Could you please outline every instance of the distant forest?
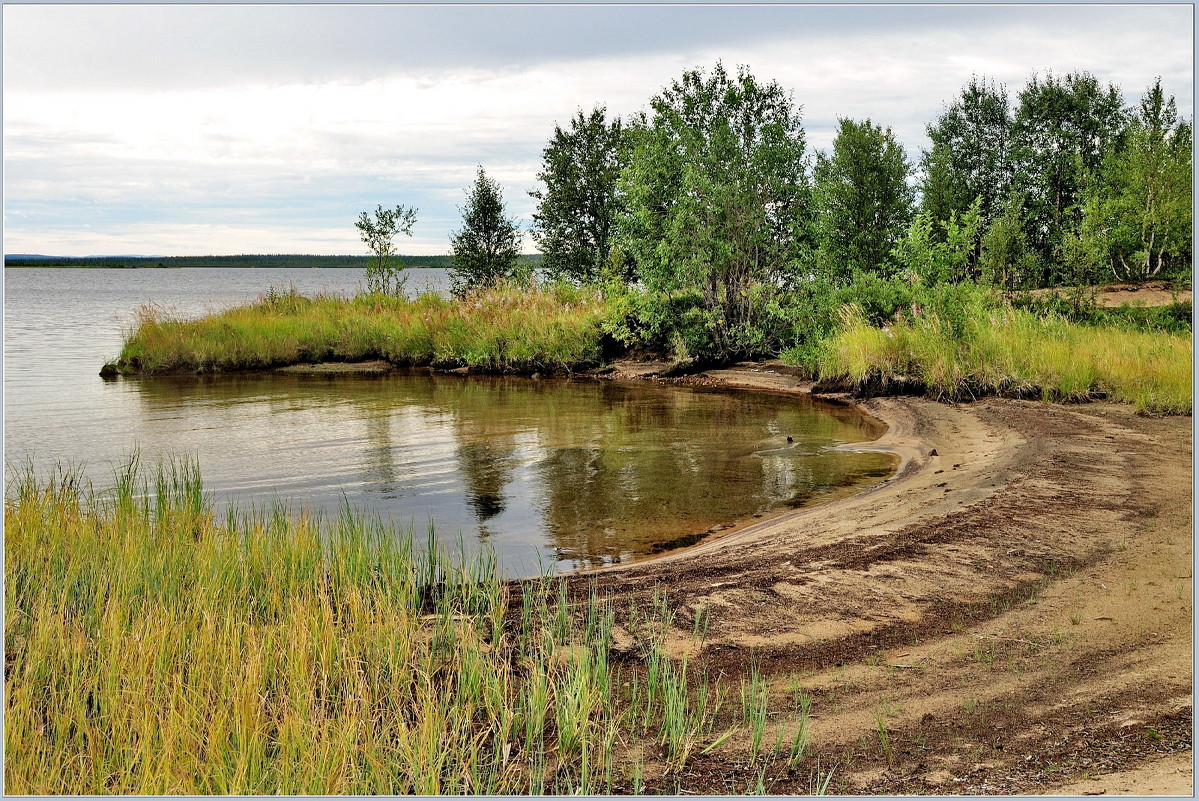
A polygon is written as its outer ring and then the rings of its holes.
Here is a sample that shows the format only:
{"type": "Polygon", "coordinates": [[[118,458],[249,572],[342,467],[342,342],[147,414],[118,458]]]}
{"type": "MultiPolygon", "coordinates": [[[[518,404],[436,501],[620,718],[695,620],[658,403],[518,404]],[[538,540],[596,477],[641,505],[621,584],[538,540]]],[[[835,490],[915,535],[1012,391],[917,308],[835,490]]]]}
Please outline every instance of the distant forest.
{"type": "MultiPolygon", "coordinates": [[[[270,255],[140,257],[63,257],[15,255],[5,257],[5,267],[95,267],[118,268],[332,268],[365,269],[373,256],[270,255]]],[[[407,267],[450,268],[450,255],[428,256],[399,256],[400,261],[407,267]]],[[[518,256],[519,263],[537,268],[542,258],[540,254],[518,256]]]]}

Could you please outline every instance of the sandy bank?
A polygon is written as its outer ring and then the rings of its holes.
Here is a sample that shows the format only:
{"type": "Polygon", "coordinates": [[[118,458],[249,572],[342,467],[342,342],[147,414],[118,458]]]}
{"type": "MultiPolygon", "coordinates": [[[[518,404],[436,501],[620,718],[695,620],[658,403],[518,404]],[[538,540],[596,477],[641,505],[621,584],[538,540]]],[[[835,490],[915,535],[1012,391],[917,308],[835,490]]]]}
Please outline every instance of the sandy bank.
{"type": "MultiPolygon", "coordinates": [[[[1149,281],[1141,284],[1117,283],[1098,286],[1093,288],[1095,304],[1102,308],[1115,308],[1123,305],[1149,307],[1157,307],[1179,303],[1188,304],[1193,303],[1193,290],[1180,288],[1168,282],[1149,281]]],[[[1032,291],[1033,295],[1055,294],[1067,298],[1076,290],[1069,288],[1051,288],[1032,291]]]]}
{"type": "MultiPolygon", "coordinates": [[[[903,463],[896,477],[850,499],[789,513],[660,558],[578,577],[628,602],[664,589],[679,612],[672,644],[677,653],[737,681],[752,662],[759,662],[780,694],[796,679],[814,696],[815,751],[825,765],[839,765],[835,785],[841,792],[987,794],[1058,792],[1087,784],[1117,795],[1126,787],[1180,786],[1179,758],[1191,750],[1191,419],[1136,417],[1130,407],[1112,404],[1060,405],[993,399],[953,406],[912,398],[875,398],[860,405],[890,427],[872,446],[899,452],[903,463]],[[702,648],[691,637],[693,620],[705,610],[712,616],[702,648]],[[879,725],[889,732],[887,748],[880,745],[879,725]]],[[[745,746],[735,737],[693,767],[715,793],[746,785],[750,769],[737,761],[745,746]]],[[[710,371],[698,380],[775,392],[804,392],[800,379],[744,364],[731,370],[710,371]]],[[[805,792],[806,777],[776,777],[768,792],[805,792]]]]}

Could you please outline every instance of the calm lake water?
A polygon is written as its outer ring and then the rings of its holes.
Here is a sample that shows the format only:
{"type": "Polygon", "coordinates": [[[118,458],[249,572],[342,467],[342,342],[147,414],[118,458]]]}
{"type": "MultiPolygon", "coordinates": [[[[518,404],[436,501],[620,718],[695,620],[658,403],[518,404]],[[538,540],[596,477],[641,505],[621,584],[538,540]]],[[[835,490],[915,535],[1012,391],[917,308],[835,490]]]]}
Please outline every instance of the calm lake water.
{"type": "MultiPolygon", "coordinates": [[[[508,576],[592,566],[649,554],[711,528],[854,490],[890,474],[894,459],[887,454],[831,452],[836,444],[872,439],[882,432],[851,410],[777,396],[582,379],[541,381],[520,377],[458,377],[421,372],[380,378],[253,375],[102,380],[97,374],[102,364],[115,356],[140,304],[152,303],[181,315],[196,315],[255,298],[270,288],[293,285],[301,292],[356,292],[362,279],[360,270],[214,269],[128,270],[6,269],[4,293],[4,438],[8,470],[31,461],[41,473],[58,461],[80,466],[97,486],[107,486],[114,470],[137,449],[145,463],[180,454],[196,458],[216,502],[263,507],[281,499],[291,507],[335,512],[345,503],[424,533],[430,521],[451,549],[493,546],[508,576]]],[[[448,283],[443,270],[413,269],[409,289],[442,291],[448,283]]]]}

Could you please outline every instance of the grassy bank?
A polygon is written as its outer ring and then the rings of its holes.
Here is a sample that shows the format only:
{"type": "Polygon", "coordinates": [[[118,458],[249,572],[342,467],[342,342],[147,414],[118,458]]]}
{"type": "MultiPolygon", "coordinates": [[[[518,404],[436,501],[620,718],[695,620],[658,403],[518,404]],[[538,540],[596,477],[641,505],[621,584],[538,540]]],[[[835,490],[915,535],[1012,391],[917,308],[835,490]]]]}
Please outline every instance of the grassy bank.
{"type": "Polygon", "coordinates": [[[170,318],[151,308],[143,309],[135,328],[129,333],[116,364],[119,371],[151,374],[172,371],[209,372],[260,369],[303,362],[385,360],[398,365],[466,366],[500,370],[569,370],[597,363],[600,357],[601,321],[606,311],[598,291],[557,286],[539,290],[505,285],[451,301],[429,293],[413,301],[380,295],[307,297],[291,292],[271,292],[256,302],[192,321],[170,318]]]}
{"type": "Polygon", "coordinates": [[[1146,332],[1125,327],[1076,325],[1053,315],[1038,315],[1004,306],[990,307],[975,306],[953,317],[933,310],[880,327],[869,324],[854,306],[846,310],[842,330],[826,342],[816,368],[822,376],[844,376],[858,388],[885,389],[888,384],[920,384],[937,397],[958,399],[987,394],[1039,395],[1050,400],[1082,400],[1096,395],[1135,405],[1139,411],[1162,413],[1191,413],[1192,406],[1191,337],[1162,331],[1146,332]]]}
{"type": "MultiPolygon", "coordinates": [[[[847,384],[865,394],[882,391],[927,391],[932,397],[960,399],[996,393],[1069,401],[1101,396],[1134,404],[1140,411],[1189,414],[1192,408],[1190,318],[1178,308],[1098,311],[1084,305],[1014,305],[995,290],[968,284],[927,287],[897,279],[870,278],[835,287],[816,286],[777,301],[773,337],[796,343],[782,352],[783,360],[806,367],[815,377],[847,384]]],[[[600,364],[613,335],[638,352],[669,352],[670,346],[637,321],[645,294],[630,288],[603,290],[555,284],[538,287],[505,284],[453,301],[429,294],[412,301],[379,295],[307,298],[292,292],[271,292],[258,301],[196,320],[178,320],[145,309],[111,369],[123,373],[208,372],[262,369],[305,362],[383,360],[399,365],[461,367],[520,372],[576,371],[600,364]]]]}
{"type": "Polygon", "coordinates": [[[215,516],[193,465],[168,464],[142,480],[134,462],[107,491],[94,492],[73,472],[19,473],[6,492],[5,732],[7,792],[19,794],[398,794],[635,792],[651,779],[661,788],[680,787],[688,762],[732,728],[752,732],[752,758],[771,759],[780,771],[799,766],[808,739],[806,697],[772,711],[778,741],[762,744],[768,696],[754,678],[743,690],[743,711],[726,702],[730,687],[665,656],[663,640],[673,615],[664,600],[647,609],[617,610],[594,595],[569,604],[561,583],[550,578],[511,586],[495,577],[494,560],[485,555],[465,565],[453,564],[442,552],[414,547],[410,536],[349,512],[328,520],[274,512],[215,516]],[[618,663],[611,655],[616,625],[635,642],[618,663]]]}

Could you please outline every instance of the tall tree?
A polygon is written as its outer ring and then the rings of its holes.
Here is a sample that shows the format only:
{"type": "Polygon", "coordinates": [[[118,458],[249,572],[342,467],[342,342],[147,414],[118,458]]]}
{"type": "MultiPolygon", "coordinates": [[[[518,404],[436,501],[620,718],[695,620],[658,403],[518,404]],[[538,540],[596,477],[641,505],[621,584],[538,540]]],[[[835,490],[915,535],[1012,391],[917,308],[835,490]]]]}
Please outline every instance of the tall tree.
{"type": "Polygon", "coordinates": [[[837,279],[846,277],[854,270],[885,273],[889,268],[888,257],[905,232],[913,210],[914,191],[908,183],[911,167],[903,149],[890,130],[873,125],[869,119],[859,123],[849,119],[840,119],[838,132],[830,154],[818,154],[814,174],[814,203],[817,213],[818,261],[823,273],[837,279]]]}
{"type": "Polygon", "coordinates": [[[1081,235],[1088,251],[1119,280],[1142,280],[1162,273],[1185,269],[1189,273],[1191,260],[1192,208],[1192,130],[1190,124],[1179,119],[1174,98],[1166,98],[1159,78],[1145,94],[1122,148],[1110,150],[1088,189],[1081,235]]]}
{"type": "Polygon", "coordinates": [[[1012,172],[1009,149],[1012,120],[1006,87],[980,77],[972,77],[959,96],[927,130],[932,145],[923,154],[921,161],[923,175],[921,180],[922,208],[935,222],[947,222],[953,214],[964,215],[974,200],[980,198],[980,212],[984,225],[1000,213],[1011,184],[1012,172]]]}
{"type": "Polygon", "coordinates": [[[651,111],[632,127],[633,146],[619,185],[627,205],[619,220],[619,248],[632,261],[643,285],[666,306],[647,311],[649,327],[673,339],[677,348],[725,359],[766,347],[770,329],[763,325],[764,295],[798,274],[809,250],[809,189],[806,182],[805,143],[799,111],[777,82],[761,83],[743,65],[731,76],[719,62],[709,75],[700,70],[687,71],[651,101],[651,111]]]}
{"type": "Polygon", "coordinates": [[[507,216],[501,186],[494,180],[489,178],[479,165],[475,183],[466,192],[466,205],[462,207],[463,227],[451,235],[451,290],[458,298],[475,288],[492,285],[500,279],[512,277],[519,253],[519,227],[515,219],[507,216]]]}
{"type": "Polygon", "coordinates": [[[1014,120],[1012,148],[1015,165],[1014,188],[1025,197],[1026,233],[1030,250],[1040,264],[1033,281],[1042,285],[1057,283],[1063,278],[1063,242],[1066,234],[1075,231],[1081,219],[1081,193],[1089,174],[1099,168],[1105,153],[1118,146],[1126,120],[1119,91],[1114,85],[1102,86],[1093,75],[1082,71],[1058,78],[1051,74],[1042,79],[1034,74],[1020,94],[1014,120]]]}
{"type": "Polygon", "coordinates": [[[1023,286],[1034,266],[1032,254],[1028,253],[1026,244],[1024,212],[1025,205],[1023,197],[1015,193],[1011,193],[981,238],[980,248],[979,269],[981,280],[1010,292],[1023,286]]]}
{"type": "Polygon", "coordinates": [[[529,192],[538,202],[532,232],[544,257],[541,267],[550,275],[584,283],[599,279],[609,261],[611,239],[618,203],[616,185],[627,156],[626,133],[618,117],[608,123],[605,106],[597,106],[587,115],[577,111],[567,131],[555,124],[553,136],[543,152],[543,166],[537,177],[546,189],[529,192]]]}

